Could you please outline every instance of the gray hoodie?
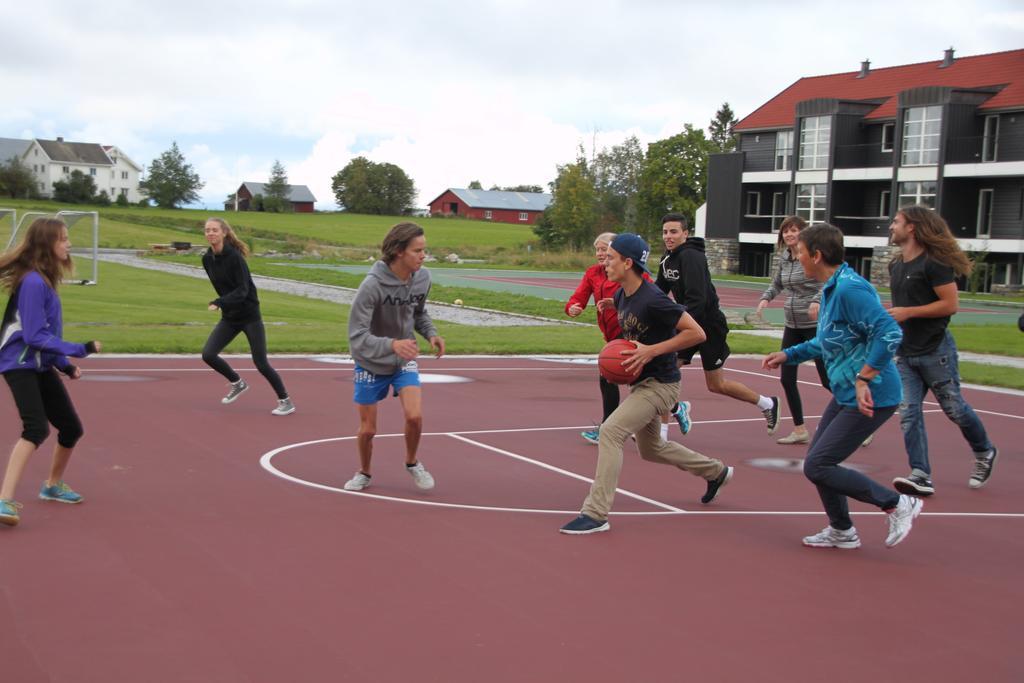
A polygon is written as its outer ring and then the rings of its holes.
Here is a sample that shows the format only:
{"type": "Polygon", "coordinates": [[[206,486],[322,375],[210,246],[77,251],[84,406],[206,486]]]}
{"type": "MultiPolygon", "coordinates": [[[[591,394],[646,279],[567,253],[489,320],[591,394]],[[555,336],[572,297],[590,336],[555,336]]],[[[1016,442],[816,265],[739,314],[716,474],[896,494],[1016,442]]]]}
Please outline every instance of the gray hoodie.
{"type": "Polygon", "coordinates": [[[811,303],[820,304],[822,288],[824,284],[806,275],[798,259],[786,248],[782,248],[778,258],[778,265],[771,284],[759,299],[770,301],[785,290],[790,293],[784,305],[786,327],[797,329],[809,329],[817,326],[817,320],[810,317],[808,310],[811,303]]]}
{"type": "Polygon", "coordinates": [[[424,267],[413,273],[407,282],[400,280],[384,261],[377,261],[359,287],[352,305],[348,329],[351,356],[360,367],[375,374],[388,375],[400,371],[405,363],[393,350],[391,344],[396,339],[414,339],[414,330],[428,339],[438,333],[425,307],[431,284],[429,271],[424,267]]]}

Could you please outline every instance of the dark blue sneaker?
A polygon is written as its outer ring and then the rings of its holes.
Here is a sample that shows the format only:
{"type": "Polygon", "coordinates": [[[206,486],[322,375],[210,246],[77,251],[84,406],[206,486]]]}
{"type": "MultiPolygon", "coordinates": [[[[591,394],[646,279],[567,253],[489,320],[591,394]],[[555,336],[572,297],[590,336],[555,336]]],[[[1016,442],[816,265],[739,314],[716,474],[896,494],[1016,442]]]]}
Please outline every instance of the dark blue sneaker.
{"type": "Polygon", "coordinates": [[[713,501],[718,494],[719,490],[727,484],[731,480],[734,471],[734,467],[726,467],[720,475],[715,479],[707,482],[707,487],[705,495],[701,499],[702,504],[707,504],[713,501]]]}
{"type": "Polygon", "coordinates": [[[588,534],[607,531],[610,530],[610,524],[607,520],[602,522],[583,514],[580,515],[559,529],[560,533],[576,535],[588,534]]]}
{"type": "Polygon", "coordinates": [[[672,414],[676,420],[683,434],[688,434],[692,427],[692,422],[690,416],[691,403],[687,401],[678,402],[676,409],[672,414]]]}
{"type": "Polygon", "coordinates": [[[42,484],[39,495],[40,499],[55,501],[63,503],[74,504],[82,502],[83,498],[81,495],[74,491],[61,480],[52,486],[47,486],[45,482],[42,484]]]}

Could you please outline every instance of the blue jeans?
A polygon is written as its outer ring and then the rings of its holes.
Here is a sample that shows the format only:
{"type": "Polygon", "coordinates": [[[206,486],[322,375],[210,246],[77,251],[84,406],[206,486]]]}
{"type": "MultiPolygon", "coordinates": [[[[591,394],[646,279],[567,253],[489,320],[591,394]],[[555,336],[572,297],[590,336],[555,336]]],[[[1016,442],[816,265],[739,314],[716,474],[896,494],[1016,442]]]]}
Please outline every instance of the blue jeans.
{"type": "Polygon", "coordinates": [[[904,399],[900,406],[900,422],[910,466],[915,474],[931,477],[931,470],[928,455],[928,447],[922,407],[923,401],[928,390],[932,392],[946,416],[959,427],[964,437],[976,455],[983,454],[992,448],[984,426],[970,405],[965,402],[961,394],[958,367],[958,354],[954,339],[947,329],[944,340],[932,353],[914,356],[901,356],[897,358],[897,365],[902,381],[904,399]]]}
{"type": "Polygon", "coordinates": [[[842,467],[841,463],[858,450],[864,440],[873,433],[897,411],[895,406],[875,407],[873,417],[868,417],[860,413],[857,408],[842,406],[833,398],[824,411],[805,457],[803,469],[805,476],[816,485],[821,500],[832,527],[839,530],[848,530],[853,526],[848,507],[847,497],[887,510],[895,507],[899,499],[898,493],[877,483],[865,475],[853,469],[842,467]]]}

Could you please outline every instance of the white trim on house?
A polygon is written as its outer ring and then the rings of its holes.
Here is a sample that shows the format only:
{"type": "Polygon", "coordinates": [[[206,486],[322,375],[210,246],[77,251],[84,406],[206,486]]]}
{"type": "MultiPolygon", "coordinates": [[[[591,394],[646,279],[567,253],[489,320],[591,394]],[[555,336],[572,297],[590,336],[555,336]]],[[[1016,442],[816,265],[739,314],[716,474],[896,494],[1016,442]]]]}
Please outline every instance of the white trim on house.
{"type": "MultiPolygon", "coordinates": [[[[900,182],[926,181],[938,181],[938,168],[935,166],[924,166],[922,167],[899,167],[897,174],[897,180],[900,182]]],[[[947,165],[944,175],[949,176],[947,165]]]]}
{"type": "Polygon", "coordinates": [[[798,185],[809,184],[828,184],[828,171],[797,171],[794,175],[794,183],[798,185]]]}
{"type": "Polygon", "coordinates": [[[792,176],[792,172],[785,171],[743,172],[741,181],[744,183],[782,183],[780,182],[790,183],[792,176]]]}
{"type": "Polygon", "coordinates": [[[845,168],[833,170],[833,180],[888,180],[893,178],[893,171],[891,167],[865,167],[863,168],[845,168]]]}
{"type": "MultiPolygon", "coordinates": [[[[990,239],[984,238],[978,239],[973,238],[969,239],[957,239],[959,246],[965,251],[987,251],[991,253],[1017,253],[1024,252],[1024,239],[990,239]]],[[[886,246],[890,243],[887,237],[856,236],[845,235],[844,240],[844,246],[848,248],[869,248],[886,246]]],[[[738,242],[748,244],[775,244],[778,238],[777,234],[765,233],[739,232],[738,242]]]]}
{"type": "Polygon", "coordinates": [[[1024,175],[1024,161],[1014,161],[1010,162],[994,162],[951,164],[944,166],[944,177],[970,177],[993,176],[1015,176],[1024,175]]]}

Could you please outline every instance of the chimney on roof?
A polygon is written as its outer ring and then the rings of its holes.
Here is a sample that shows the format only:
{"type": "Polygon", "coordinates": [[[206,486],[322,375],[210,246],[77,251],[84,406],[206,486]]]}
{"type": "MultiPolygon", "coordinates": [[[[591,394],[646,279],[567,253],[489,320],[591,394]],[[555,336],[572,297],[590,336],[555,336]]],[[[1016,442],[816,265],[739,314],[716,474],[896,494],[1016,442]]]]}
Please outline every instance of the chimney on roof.
{"type": "Polygon", "coordinates": [[[56,139],[57,142],[62,143],[64,142],[64,138],[60,136],[59,135],[56,139]]]}
{"type": "Polygon", "coordinates": [[[869,74],[870,68],[870,60],[866,59],[861,62],[861,68],[857,78],[865,78],[869,74]]]}
{"type": "Polygon", "coordinates": [[[952,65],[954,61],[954,49],[952,46],[944,51],[944,57],[942,63],[940,64],[940,68],[946,68],[952,65]]]}

